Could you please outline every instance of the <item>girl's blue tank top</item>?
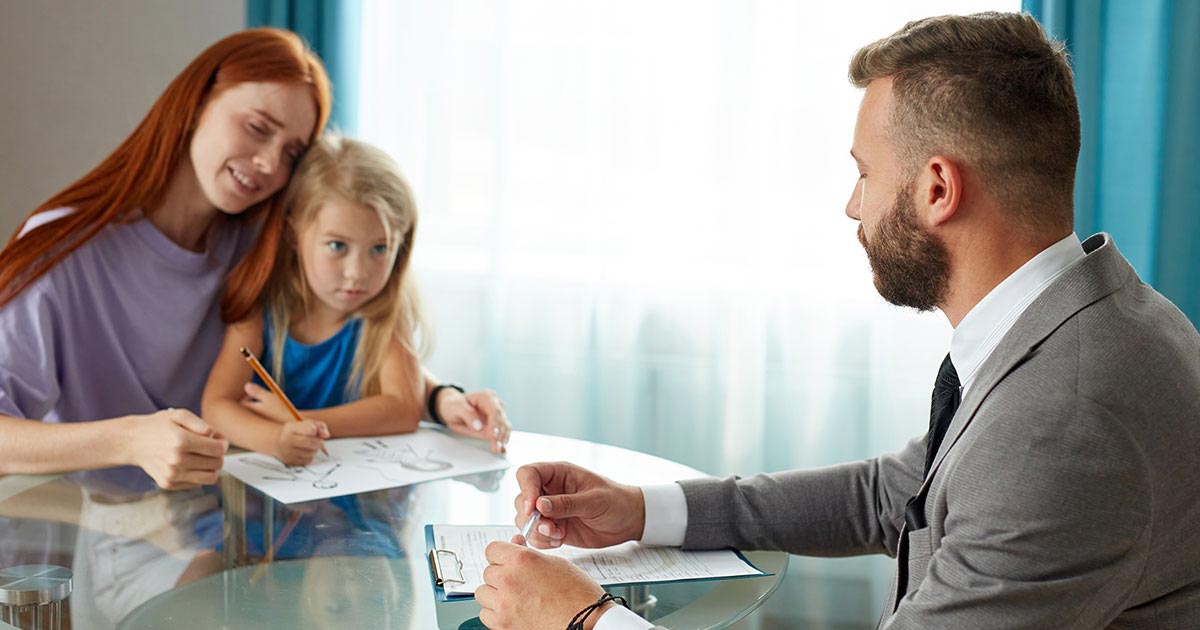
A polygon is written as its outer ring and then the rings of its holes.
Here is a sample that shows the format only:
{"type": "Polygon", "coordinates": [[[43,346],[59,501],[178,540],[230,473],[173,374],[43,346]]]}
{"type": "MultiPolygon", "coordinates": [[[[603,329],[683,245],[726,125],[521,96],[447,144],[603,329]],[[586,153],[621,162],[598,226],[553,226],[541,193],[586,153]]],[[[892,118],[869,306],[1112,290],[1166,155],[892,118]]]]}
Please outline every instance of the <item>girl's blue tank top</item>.
{"type": "MultiPolygon", "coordinates": [[[[295,340],[288,334],[285,343],[283,361],[283,378],[279,380],[279,375],[271,375],[281,382],[281,386],[288,397],[298,409],[323,409],[359,399],[359,383],[354,383],[348,396],[346,386],[361,330],[362,319],[350,319],[335,335],[319,343],[311,345],[303,344],[295,340]]],[[[262,365],[271,371],[274,360],[272,354],[273,331],[269,316],[264,314],[262,365]]],[[[254,382],[265,386],[256,376],[254,382]]]]}

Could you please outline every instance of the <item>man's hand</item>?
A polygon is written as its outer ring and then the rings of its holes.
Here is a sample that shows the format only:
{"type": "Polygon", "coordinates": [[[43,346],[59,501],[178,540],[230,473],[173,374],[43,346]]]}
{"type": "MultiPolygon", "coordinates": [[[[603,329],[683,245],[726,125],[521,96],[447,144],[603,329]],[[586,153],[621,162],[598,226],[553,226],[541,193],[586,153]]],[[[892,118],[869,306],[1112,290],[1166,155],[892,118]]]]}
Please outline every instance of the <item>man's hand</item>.
{"type": "Polygon", "coordinates": [[[464,395],[451,388],[445,388],[440,391],[435,402],[439,416],[449,430],[467,436],[489,441],[493,452],[504,454],[511,430],[511,425],[506,416],[503,403],[495,393],[489,390],[474,391],[464,395]]]}
{"type": "MultiPolygon", "coordinates": [[[[603,596],[604,590],[581,570],[564,559],[549,556],[520,545],[520,535],[514,537],[514,543],[493,542],[488,545],[485,552],[489,565],[483,572],[484,584],[475,591],[475,597],[482,609],[478,618],[491,630],[560,630],[566,627],[574,615],[603,596]]],[[[586,627],[590,629],[608,607],[615,605],[610,602],[590,615],[586,627]]]]}
{"type": "Polygon", "coordinates": [[[538,548],[558,547],[563,544],[591,548],[606,547],[641,538],[645,522],[644,499],[640,488],[617,483],[570,463],[557,462],[532,464],[520,467],[515,475],[521,490],[513,502],[517,513],[514,522],[518,528],[523,527],[535,506],[543,516],[529,536],[529,544],[538,548]]]}
{"type": "Polygon", "coordinates": [[[215,483],[229,442],[196,415],[186,410],[173,408],[131,418],[129,462],[144,470],[161,487],[168,490],[188,488],[215,483]]]}
{"type": "Polygon", "coordinates": [[[276,441],[276,451],[275,456],[284,463],[291,466],[305,466],[312,462],[318,450],[323,446],[324,440],[331,436],[325,423],[315,420],[307,419],[301,422],[292,421],[284,422],[279,425],[276,441]]]}

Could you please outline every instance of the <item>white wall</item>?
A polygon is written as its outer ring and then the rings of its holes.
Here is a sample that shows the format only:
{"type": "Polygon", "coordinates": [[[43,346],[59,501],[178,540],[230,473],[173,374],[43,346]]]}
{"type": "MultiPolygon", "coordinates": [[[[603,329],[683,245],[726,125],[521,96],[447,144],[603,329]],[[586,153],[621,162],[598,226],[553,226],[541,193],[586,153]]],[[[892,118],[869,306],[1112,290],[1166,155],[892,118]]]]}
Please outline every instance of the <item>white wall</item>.
{"type": "Polygon", "coordinates": [[[91,169],[131,132],[169,81],[198,53],[219,38],[244,26],[245,0],[105,0],[99,3],[88,0],[0,0],[0,233],[0,244],[34,207],[91,169]]]}

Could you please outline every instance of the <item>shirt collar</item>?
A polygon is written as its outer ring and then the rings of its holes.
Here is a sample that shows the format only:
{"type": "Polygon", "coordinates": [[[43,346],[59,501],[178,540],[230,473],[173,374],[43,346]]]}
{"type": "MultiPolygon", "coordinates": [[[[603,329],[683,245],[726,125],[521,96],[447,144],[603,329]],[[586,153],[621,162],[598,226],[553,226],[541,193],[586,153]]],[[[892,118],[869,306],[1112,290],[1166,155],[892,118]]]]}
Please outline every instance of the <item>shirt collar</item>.
{"type": "Polygon", "coordinates": [[[950,354],[964,392],[972,382],[978,370],[1027,307],[1065,270],[1085,255],[1078,236],[1073,233],[1050,246],[1025,263],[993,289],[968,312],[952,335],[950,354]]]}

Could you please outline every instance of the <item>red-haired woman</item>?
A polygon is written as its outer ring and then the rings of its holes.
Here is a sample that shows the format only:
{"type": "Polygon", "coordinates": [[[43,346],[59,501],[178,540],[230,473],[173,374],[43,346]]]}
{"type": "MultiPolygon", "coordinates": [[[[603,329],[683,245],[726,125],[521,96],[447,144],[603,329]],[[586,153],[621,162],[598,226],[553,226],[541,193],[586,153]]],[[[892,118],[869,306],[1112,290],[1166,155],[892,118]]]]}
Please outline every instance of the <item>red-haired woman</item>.
{"type": "Polygon", "coordinates": [[[207,373],[219,349],[225,321],[240,320],[254,304],[270,270],[282,225],[281,190],[289,180],[294,164],[326,124],[331,102],[329,81],[320,60],[290,31],[256,28],[230,35],[203,52],[171,82],[133,134],[91,172],[41,205],[23,223],[0,254],[0,474],[58,472],[138,465],[163,489],[214,483],[228,444],[196,415],[207,373]]]}

